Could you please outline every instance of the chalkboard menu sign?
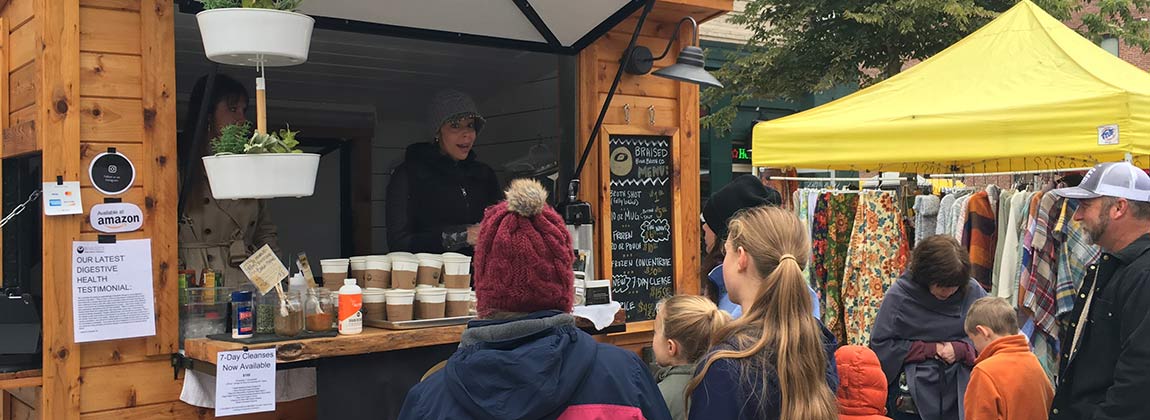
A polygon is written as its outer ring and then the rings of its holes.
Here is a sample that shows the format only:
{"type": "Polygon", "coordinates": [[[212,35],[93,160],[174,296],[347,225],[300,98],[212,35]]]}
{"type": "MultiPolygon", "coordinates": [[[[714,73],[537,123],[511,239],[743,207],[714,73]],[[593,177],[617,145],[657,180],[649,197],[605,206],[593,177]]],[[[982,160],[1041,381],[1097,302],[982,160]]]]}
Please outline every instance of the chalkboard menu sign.
{"type": "Polygon", "coordinates": [[[673,295],[673,244],[671,228],[672,212],[672,169],[671,138],[667,136],[646,136],[612,135],[609,140],[610,157],[612,270],[613,276],[613,296],[626,310],[628,322],[654,319],[656,315],[655,305],[663,298],[673,295]]]}

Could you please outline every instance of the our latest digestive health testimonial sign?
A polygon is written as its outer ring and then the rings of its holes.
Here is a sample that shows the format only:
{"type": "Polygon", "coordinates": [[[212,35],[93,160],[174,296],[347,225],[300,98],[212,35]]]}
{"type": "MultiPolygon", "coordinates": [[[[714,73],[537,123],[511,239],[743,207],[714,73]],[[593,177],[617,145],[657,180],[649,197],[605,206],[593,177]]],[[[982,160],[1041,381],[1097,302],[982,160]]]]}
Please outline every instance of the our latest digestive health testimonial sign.
{"type": "Polygon", "coordinates": [[[73,242],[72,264],[73,306],[75,343],[149,336],[155,335],[155,317],[150,239],[124,240],[115,243],[73,242]]]}

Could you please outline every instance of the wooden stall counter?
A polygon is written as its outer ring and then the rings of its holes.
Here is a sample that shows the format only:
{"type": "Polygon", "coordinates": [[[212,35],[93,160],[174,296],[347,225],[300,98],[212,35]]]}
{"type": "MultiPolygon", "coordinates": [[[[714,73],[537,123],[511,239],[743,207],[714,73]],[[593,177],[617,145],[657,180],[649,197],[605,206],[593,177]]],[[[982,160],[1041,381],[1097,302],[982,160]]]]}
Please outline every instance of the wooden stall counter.
{"type": "Polygon", "coordinates": [[[390,330],[364,326],[363,332],[356,335],[341,335],[333,337],[304,339],[250,345],[207,339],[190,339],[185,341],[185,356],[191,359],[214,364],[219,352],[234,351],[246,349],[262,349],[277,348],[277,363],[290,363],[330,357],[349,356],[409,349],[455,343],[459,342],[466,325],[451,326],[406,330],[390,330]]]}
{"type": "MultiPolygon", "coordinates": [[[[277,348],[277,363],[291,363],[330,357],[349,356],[458,343],[467,325],[450,326],[403,330],[391,330],[365,326],[362,334],[280,341],[272,343],[246,344],[202,338],[185,340],[185,357],[199,361],[214,364],[220,351],[229,351],[277,348]]],[[[653,321],[625,324],[625,311],[619,310],[610,326],[601,331],[594,331],[594,326],[585,319],[577,318],[577,326],[595,336],[597,340],[631,348],[637,344],[650,343],[650,336],[641,334],[637,337],[625,333],[653,331],[653,321]]]]}

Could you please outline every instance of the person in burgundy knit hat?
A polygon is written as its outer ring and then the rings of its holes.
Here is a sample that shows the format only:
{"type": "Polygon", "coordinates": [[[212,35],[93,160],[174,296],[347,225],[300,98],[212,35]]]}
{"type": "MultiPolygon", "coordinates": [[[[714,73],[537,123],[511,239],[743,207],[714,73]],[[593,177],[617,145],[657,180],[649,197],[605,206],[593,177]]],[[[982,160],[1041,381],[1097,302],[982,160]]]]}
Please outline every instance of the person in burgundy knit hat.
{"type": "Polygon", "coordinates": [[[479,318],[487,318],[496,313],[527,314],[544,310],[571,312],[573,300],[573,265],[575,256],[571,240],[564,221],[546,202],[547,194],[540,184],[522,180],[514,182],[508,190],[506,200],[488,208],[481,223],[480,233],[475,248],[475,265],[473,274],[479,318]]]}
{"type": "Polygon", "coordinates": [[[473,274],[480,320],[471,321],[461,337],[460,346],[442,369],[430,375],[408,393],[399,419],[450,419],[637,418],[652,420],[670,420],[670,413],[651,374],[636,354],[612,345],[599,343],[576,326],[572,314],[574,252],[563,219],[546,204],[547,193],[536,180],[515,180],[506,192],[506,200],[486,209],[475,251],[473,274]]]}

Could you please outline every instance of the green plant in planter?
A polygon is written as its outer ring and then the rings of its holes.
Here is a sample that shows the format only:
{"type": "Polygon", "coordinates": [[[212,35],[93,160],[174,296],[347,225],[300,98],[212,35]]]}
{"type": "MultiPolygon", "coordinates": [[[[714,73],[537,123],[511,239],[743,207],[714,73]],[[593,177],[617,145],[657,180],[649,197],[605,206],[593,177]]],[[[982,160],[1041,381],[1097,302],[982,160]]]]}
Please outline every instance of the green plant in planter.
{"type": "Polygon", "coordinates": [[[199,0],[203,5],[204,10],[224,8],[257,8],[278,10],[291,11],[296,11],[302,3],[303,0],[199,0]]]}
{"type": "Polygon", "coordinates": [[[298,131],[292,131],[288,128],[266,134],[256,133],[251,135],[251,124],[247,122],[232,124],[222,128],[220,136],[212,140],[212,147],[214,155],[280,153],[303,153],[296,147],[300,144],[295,137],[298,131]]]}

